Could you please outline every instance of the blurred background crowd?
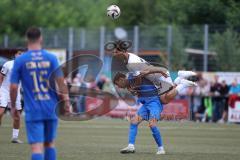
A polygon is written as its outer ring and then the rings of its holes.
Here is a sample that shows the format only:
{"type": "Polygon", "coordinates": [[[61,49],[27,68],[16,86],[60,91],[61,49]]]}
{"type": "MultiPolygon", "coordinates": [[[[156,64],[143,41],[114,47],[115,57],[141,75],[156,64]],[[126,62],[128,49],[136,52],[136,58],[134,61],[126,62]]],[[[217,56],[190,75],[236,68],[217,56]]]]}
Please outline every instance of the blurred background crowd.
{"type": "MultiPolygon", "coordinates": [[[[231,100],[229,97],[234,95],[239,96],[240,94],[240,83],[235,79],[229,84],[226,83],[226,80],[220,80],[218,76],[214,76],[214,80],[213,81],[203,78],[202,74],[198,72],[197,79],[198,86],[195,88],[187,88],[180,93],[176,98],[178,100],[187,100],[189,105],[189,119],[198,122],[209,122],[226,123],[228,120],[228,109],[231,104],[231,100]]],[[[114,94],[115,92],[111,79],[104,74],[100,75],[97,81],[89,83],[84,82],[83,77],[79,72],[72,79],[68,77],[67,81],[70,87],[69,88],[70,93],[77,93],[80,87],[91,89],[106,91],[114,94]]],[[[75,112],[82,112],[86,111],[86,95],[79,96],[71,96],[74,103],[74,108],[75,112]]]]}

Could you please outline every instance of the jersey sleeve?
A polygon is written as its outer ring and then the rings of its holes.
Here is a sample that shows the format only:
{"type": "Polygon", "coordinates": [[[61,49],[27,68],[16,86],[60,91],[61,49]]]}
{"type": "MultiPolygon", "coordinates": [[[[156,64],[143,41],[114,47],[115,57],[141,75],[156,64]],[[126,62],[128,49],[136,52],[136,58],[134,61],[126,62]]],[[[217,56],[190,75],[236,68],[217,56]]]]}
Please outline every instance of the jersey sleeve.
{"type": "Polygon", "coordinates": [[[17,57],[14,61],[14,63],[12,71],[10,76],[11,76],[10,80],[11,84],[19,84],[21,72],[21,64],[19,59],[17,57]]]}
{"type": "Polygon", "coordinates": [[[63,73],[61,67],[58,62],[57,58],[54,56],[53,57],[51,62],[52,64],[54,77],[56,78],[63,77],[63,73]]]}
{"type": "Polygon", "coordinates": [[[9,70],[7,64],[8,63],[5,63],[2,68],[1,70],[1,74],[5,76],[8,72],[9,70]]]}

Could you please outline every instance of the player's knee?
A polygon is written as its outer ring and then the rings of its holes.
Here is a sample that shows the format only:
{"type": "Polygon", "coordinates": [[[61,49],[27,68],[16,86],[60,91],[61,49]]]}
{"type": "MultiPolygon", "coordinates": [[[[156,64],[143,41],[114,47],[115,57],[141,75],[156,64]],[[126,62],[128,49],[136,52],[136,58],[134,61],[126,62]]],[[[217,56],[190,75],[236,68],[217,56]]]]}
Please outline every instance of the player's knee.
{"type": "Polygon", "coordinates": [[[43,144],[41,143],[34,143],[36,144],[31,144],[31,149],[33,153],[43,153],[43,144]]]}
{"type": "Polygon", "coordinates": [[[44,147],[46,148],[50,148],[51,146],[51,148],[55,147],[55,146],[54,142],[44,142],[44,147]]]}
{"type": "Polygon", "coordinates": [[[4,113],[5,109],[4,109],[0,107],[0,117],[2,117],[4,113]]]}
{"type": "Polygon", "coordinates": [[[149,126],[150,128],[153,127],[157,126],[157,119],[151,119],[149,122],[149,126]]]}
{"type": "Polygon", "coordinates": [[[131,121],[132,124],[139,124],[142,120],[143,119],[139,116],[135,116],[131,121]]]}

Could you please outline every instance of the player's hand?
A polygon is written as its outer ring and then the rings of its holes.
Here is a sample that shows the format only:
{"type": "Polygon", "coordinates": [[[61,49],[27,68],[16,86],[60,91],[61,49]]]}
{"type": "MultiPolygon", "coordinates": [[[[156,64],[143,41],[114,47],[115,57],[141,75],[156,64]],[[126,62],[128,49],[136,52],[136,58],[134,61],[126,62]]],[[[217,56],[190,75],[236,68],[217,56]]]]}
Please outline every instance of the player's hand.
{"type": "Polygon", "coordinates": [[[71,114],[72,112],[72,106],[70,102],[70,100],[66,100],[64,103],[64,115],[67,116],[71,114]]]}

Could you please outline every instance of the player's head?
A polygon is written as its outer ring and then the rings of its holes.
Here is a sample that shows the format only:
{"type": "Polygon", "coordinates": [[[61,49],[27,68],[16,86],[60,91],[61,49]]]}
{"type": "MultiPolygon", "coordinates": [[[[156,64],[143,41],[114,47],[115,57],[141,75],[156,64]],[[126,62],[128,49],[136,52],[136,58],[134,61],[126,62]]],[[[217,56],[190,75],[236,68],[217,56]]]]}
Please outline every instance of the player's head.
{"type": "Polygon", "coordinates": [[[113,83],[119,87],[120,88],[126,88],[128,84],[128,82],[126,78],[126,75],[120,72],[118,72],[115,76],[113,80],[113,83]]]}
{"type": "Polygon", "coordinates": [[[30,27],[26,32],[26,37],[29,45],[30,44],[40,44],[42,43],[42,39],[41,30],[37,27],[30,27]]]}
{"type": "Polygon", "coordinates": [[[24,48],[17,48],[14,54],[14,57],[12,57],[13,59],[19,56],[26,51],[28,51],[24,48]]]}
{"type": "Polygon", "coordinates": [[[19,56],[23,53],[23,51],[19,50],[15,53],[15,58],[19,56]]]}
{"type": "Polygon", "coordinates": [[[116,45],[114,50],[114,54],[118,54],[127,53],[127,51],[132,45],[133,44],[129,41],[125,41],[119,40],[117,41],[115,41],[115,43],[116,45]]]}

